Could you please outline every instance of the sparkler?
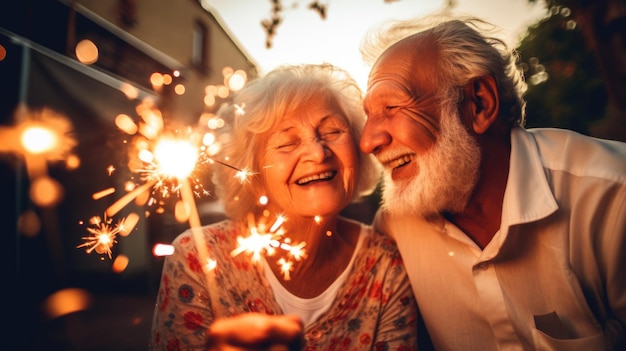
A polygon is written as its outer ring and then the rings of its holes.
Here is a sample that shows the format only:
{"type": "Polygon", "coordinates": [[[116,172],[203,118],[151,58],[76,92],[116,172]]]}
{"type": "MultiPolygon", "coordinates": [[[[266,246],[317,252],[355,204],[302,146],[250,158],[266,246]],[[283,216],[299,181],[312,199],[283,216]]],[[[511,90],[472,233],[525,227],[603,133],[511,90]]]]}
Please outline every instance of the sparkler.
{"type": "Polygon", "coordinates": [[[257,224],[253,214],[248,215],[248,225],[249,235],[245,237],[241,236],[237,236],[238,247],[231,251],[231,256],[236,256],[244,252],[250,255],[253,263],[257,263],[261,258],[262,255],[270,256],[274,255],[277,249],[281,249],[287,252],[287,257],[279,259],[278,263],[281,267],[281,272],[285,280],[290,280],[290,272],[292,271],[294,260],[299,261],[307,256],[304,247],[307,243],[303,242],[296,245],[290,245],[290,238],[284,238],[285,233],[282,229],[282,225],[286,219],[283,215],[279,215],[269,229],[266,232],[264,223],[257,224]]]}
{"type": "Polygon", "coordinates": [[[9,152],[21,157],[24,161],[29,178],[31,182],[30,196],[34,203],[42,207],[48,207],[56,204],[62,198],[62,186],[55,180],[48,176],[48,163],[65,160],[67,168],[71,169],[76,167],[79,162],[78,158],[70,153],[77,143],[73,135],[73,126],[67,117],[53,110],[46,108],[35,110],[23,105],[19,105],[14,115],[15,125],[8,127],[0,127],[0,152],[9,152]]]}
{"type": "Polygon", "coordinates": [[[95,216],[90,219],[91,226],[86,229],[92,235],[82,238],[86,242],[76,247],[78,248],[87,247],[86,252],[89,253],[95,251],[100,254],[107,254],[110,259],[112,256],[111,247],[117,242],[116,237],[119,234],[127,235],[135,226],[137,217],[133,216],[129,216],[127,222],[125,218],[112,225],[113,219],[105,217],[103,221],[100,216],[95,216]]]}
{"type": "MultiPolygon", "coordinates": [[[[175,207],[175,220],[189,223],[205,273],[211,282],[214,278],[211,272],[215,267],[215,261],[209,257],[194,198],[209,194],[195,174],[201,171],[203,165],[217,163],[237,171],[236,175],[243,183],[252,173],[244,169],[240,169],[212,157],[219,151],[219,145],[215,141],[215,136],[210,132],[202,134],[199,130],[190,128],[176,129],[166,129],[160,112],[146,102],[136,108],[141,118],[138,123],[126,115],[119,115],[116,119],[117,128],[134,137],[131,143],[129,167],[132,173],[138,174],[142,183],[132,185],[125,194],[109,206],[105,211],[105,218],[112,218],[133,201],[145,197],[148,204],[159,202],[155,197],[165,199],[176,195],[180,198],[175,207]]],[[[118,231],[116,226],[101,224],[87,230],[93,235],[83,238],[86,242],[77,247],[88,247],[87,253],[95,251],[101,254],[107,254],[111,259],[111,247],[117,242],[115,238],[118,231]]],[[[101,199],[114,193],[116,189],[108,188],[93,194],[93,199],[101,199]]],[[[224,125],[214,119],[207,119],[206,124],[209,128],[224,125]]],[[[116,170],[113,166],[108,166],[106,172],[110,175],[116,170]]]]}
{"type": "MultiPolygon", "coordinates": [[[[141,184],[136,184],[125,194],[108,207],[104,213],[109,220],[95,222],[93,227],[87,229],[92,235],[83,238],[85,242],[77,247],[87,247],[87,253],[95,251],[101,254],[107,254],[111,259],[111,247],[117,242],[116,235],[123,229],[118,225],[112,225],[110,219],[117,214],[131,202],[147,194],[146,204],[161,203],[156,198],[165,199],[175,195],[180,198],[175,207],[175,217],[180,222],[188,221],[208,283],[214,283],[214,273],[215,261],[210,258],[198,214],[194,198],[209,194],[196,176],[205,164],[218,164],[236,171],[234,175],[244,185],[254,173],[246,168],[239,168],[214,157],[219,151],[220,146],[212,132],[202,133],[197,129],[192,128],[176,129],[167,129],[160,111],[148,102],[142,102],[136,110],[140,118],[138,123],[128,116],[121,113],[115,120],[115,124],[120,130],[132,136],[129,166],[131,172],[140,175],[141,184]]],[[[249,236],[237,238],[239,246],[230,254],[234,256],[244,252],[251,255],[253,262],[257,262],[262,255],[271,256],[279,249],[287,253],[279,262],[283,276],[289,281],[294,262],[306,258],[305,241],[293,246],[281,227],[286,218],[279,215],[267,232],[261,222],[258,225],[251,215],[248,225],[249,236]]],[[[200,120],[202,124],[210,129],[216,129],[223,126],[223,121],[211,114],[203,114],[200,120]]],[[[95,193],[92,197],[97,200],[113,194],[116,190],[109,188],[95,193]]],[[[235,105],[237,114],[245,114],[245,104],[235,105]]],[[[115,167],[109,166],[107,170],[109,176],[115,171],[115,167]]]]}

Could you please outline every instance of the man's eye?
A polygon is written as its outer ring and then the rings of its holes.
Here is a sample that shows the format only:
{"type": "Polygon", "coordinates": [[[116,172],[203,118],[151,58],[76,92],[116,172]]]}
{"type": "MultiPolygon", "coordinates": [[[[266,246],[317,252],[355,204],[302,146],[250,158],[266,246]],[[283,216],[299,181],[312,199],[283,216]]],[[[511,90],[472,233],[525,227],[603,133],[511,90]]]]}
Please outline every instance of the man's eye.
{"type": "Polygon", "coordinates": [[[386,112],[391,113],[393,113],[399,109],[399,106],[396,106],[392,105],[390,106],[386,106],[385,108],[386,112]]]}

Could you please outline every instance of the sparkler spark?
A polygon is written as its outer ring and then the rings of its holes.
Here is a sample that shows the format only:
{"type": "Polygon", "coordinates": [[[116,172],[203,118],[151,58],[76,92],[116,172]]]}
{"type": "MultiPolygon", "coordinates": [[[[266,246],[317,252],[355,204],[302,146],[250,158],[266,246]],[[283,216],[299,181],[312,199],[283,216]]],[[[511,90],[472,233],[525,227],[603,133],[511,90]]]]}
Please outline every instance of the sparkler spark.
{"type": "Polygon", "coordinates": [[[76,247],[78,248],[87,247],[86,252],[90,253],[95,250],[98,254],[107,254],[110,259],[112,255],[111,247],[117,242],[116,239],[117,234],[123,229],[123,222],[121,221],[114,225],[111,224],[112,220],[105,217],[104,221],[98,216],[94,216],[90,221],[93,226],[86,229],[92,235],[82,238],[86,242],[76,247]]]}
{"type": "Polygon", "coordinates": [[[49,108],[37,109],[31,109],[25,105],[19,105],[14,114],[15,125],[8,127],[0,127],[0,152],[10,152],[23,157],[29,177],[33,182],[40,177],[46,177],[48,172],[47,163],[57,161],[78,161],[77,157],[71,153],[76,144],[76,140],[73,136],[73,127],[69,118],[49,108]]]}
{"type": "Polygon", "coordinates": [[[118,234],[124,236],[128,235],[134,228],[138,220],[138,216],[133,213],[113,224],[113,219],[105,216],[103,220],[100,216],[93,216],[89,221],[91,226],[86,229],[92,235],[82,238],[85,242],[82,244],[77,246],[77,248],[87,247],[86,252],[89,253],[95,251],[100,254],[107,254],[109,258],[112,258],[112,253],[111,248],[117,242],[116,238],[118,234]]]}
{"type": "MultiPolygon", "coordinates": [[[[150,206],[155,204],[162,205],[164,200],[172,196],[182,197],[176,216],[177,220],[181,222],[189,220],[192,228],[200,225],[199,220],[191,223],[197,216],[194,198],[210,194],[196,176],[205,164],[215,162],[235,170],[245,179],[250,173],[220,161],[213,160],[210,154],[218,151],[213,144],[215,139],[211,133],[203,134],[191,127],[166,131],[160,112],[142,104],[137,110],[142,117],[135,129],[127,127],[133,121],[127,116],[117,123],[121,130],[133,135],[133,142],[131,143],[129,168],[132,173],[138,174],[142,183],[133,185],[125,194],[106,209],[105,216],[110,219],[134,200],[150,206]]],[[[90,229],[91,236],[83,239],[88,241],[80,247],[90,247],[89,251],[99,250],[110,254],[110,248],[115,242],[115,227],[90,229]],[[109,241],[106,235],[102,236],[103,233],[109,233],[109,241]]],[[[114,189],[107,189],[92,195],[95,200],[114,193],[114,189]]],[[[109,175],[116,170],[112,165],[106,168],[109,175]]],[[[207,267],[216,265],[206,258],[207,267]]],[[[163,214],[164,210],[160,207],[156,211],[163,214]]]]}
{"type": "Polygon", "coordinates": [[[231,251],[231,256],[236,256],[242,253],[250,255],[253,263],[257,263],[261,259],[261,255],[271,256],[275,254],[277,248],[287,252],[287,256],[279,259],[278,263],[281,267],[281,272],[285,280],[290,280],[290,273],[293,268],[294,260],[299,261],[307,256],[304,247],[306,243],[302,242],[297,245],[293,246],[289,244],[290,240],[284,237],[284,231],[280,228],[286,219],[283,215],[279,215],[268,231],[265,231],[265,227],[263,223],[257,224],[252,214],[249,214],[248,219],[249,234],[247,237],[237,236],[238,247],[231,251]]]}

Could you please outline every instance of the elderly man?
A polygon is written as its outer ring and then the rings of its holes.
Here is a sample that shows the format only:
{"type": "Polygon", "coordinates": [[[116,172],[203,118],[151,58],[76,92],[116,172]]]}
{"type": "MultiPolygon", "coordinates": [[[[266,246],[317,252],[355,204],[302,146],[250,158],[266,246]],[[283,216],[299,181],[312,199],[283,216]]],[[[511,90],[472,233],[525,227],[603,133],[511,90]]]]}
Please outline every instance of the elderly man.
{"type": "Polygon", "coordinates": [[[384,167],[383,204],[374,224],[395,238],[402,254],[425,326],[436,350],[623,350],[626,317],[626,143],[602,140],[559,129],[524,129],[523,80],[515,65],[515,56],[502,41],[482,31],[486,23],[477,19],[438,19],[434,16],[387,25],[377,36],[365,38],[362,54],[373,61],[364,103],[368,118],[361,140],[361,150],[374,154],[384,167]]]}
{"type": "MultiPolygon", "coordinates": [[[[515,66],[515,57],[502,41],[481,31],[486,23],[477,19],[442,19],[433,16],[406,21],[383,27],[379,35],[365,38],[362,54],[373,62],[364,103],[368,118],[361,140],[361,150],[375,155],[384,167],[383,203],[374,224],[397,240],[424,323],[436,350],[623,350],[626,318],[626,143],[591,138],[570,131],[553,129],[524,129],[523,79],[515,66]]],[[[270,344],[287,344],[303,335],[296,318],[254,316],[233,321],[238,327],[215,328],[211,332],[229,345],[268,349],[270,344]],[[262,330],[251,343],[241,343],[251,328],[262,330]]]]}

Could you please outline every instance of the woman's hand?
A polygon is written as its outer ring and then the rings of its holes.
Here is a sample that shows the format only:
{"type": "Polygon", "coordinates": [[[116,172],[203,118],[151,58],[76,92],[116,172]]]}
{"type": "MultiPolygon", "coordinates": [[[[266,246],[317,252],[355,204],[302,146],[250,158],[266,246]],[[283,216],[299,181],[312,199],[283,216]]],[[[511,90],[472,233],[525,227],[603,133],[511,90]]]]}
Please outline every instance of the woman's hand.
{"type": "Polygon", "coordinates": [[[258,313],[247,313],[232,317],[217,319],[207,331],[208,341],[208,350],[214,351],[301,351],[303,344],[303,324],[297,316],[281,315],[269,315],[258,313]]]}

